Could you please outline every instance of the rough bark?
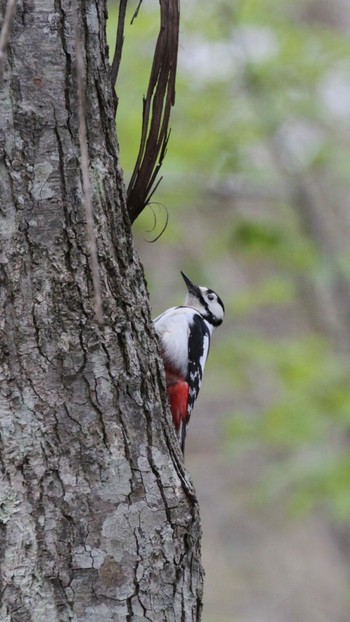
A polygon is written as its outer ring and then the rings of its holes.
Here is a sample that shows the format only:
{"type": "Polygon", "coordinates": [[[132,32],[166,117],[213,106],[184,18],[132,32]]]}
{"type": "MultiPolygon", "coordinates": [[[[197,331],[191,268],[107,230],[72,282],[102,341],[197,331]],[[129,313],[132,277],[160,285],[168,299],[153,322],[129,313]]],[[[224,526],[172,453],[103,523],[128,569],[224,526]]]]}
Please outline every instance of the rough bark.
{"type": "Polygon", "coordinates": [[[122,178],[118,162],[114,120],[114,99],[110,84],[105,37],[105,0],[81,0],[77,3],[87,71],[87,109],[90,176],[94,192],[94,213],[105,325],[100,329],[95,325],[81,183],[74,42],[71,3],[67,0],[18,0],[0,94],[0,412],[1,452],[0,529],[1,585],[0,619],[4,622],[129,621],[191,621],[200,619],[202,580],[199,546],[200,527],[197,503],[183,467],[168,415],[163,373],[152,328],[143,272],[133,246],[122,178]]]}

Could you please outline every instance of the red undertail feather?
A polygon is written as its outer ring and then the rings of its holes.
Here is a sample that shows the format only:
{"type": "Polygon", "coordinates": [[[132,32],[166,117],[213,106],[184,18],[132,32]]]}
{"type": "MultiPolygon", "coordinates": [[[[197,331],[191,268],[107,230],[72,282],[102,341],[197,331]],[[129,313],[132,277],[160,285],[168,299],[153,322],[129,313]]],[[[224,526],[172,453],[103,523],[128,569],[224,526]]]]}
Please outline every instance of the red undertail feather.
{"type": "Polygon", "coordinates": [[[189,387],[187,382],[181,377],[171,372],[166,372],[167,388],[171,411],[174,424],[178,435],[183,424],[186,424],[187,416],[189,387]]]}

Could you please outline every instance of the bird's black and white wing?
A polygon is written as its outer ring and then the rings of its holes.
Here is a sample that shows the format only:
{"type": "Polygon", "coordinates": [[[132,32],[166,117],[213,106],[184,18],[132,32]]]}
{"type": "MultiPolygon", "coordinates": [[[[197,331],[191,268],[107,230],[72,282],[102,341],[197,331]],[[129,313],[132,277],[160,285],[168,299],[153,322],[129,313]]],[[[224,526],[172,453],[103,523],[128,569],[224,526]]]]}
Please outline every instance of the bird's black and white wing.
{"type": "Polygon", "coordinates": [[[205,321],[198,312],[193,317],[190,327],[190,331],[188,341],[188,359],[187,382],[189,387],[188,408],[188,418],[189,418],[200,389],[205,365],[209,351],[210,343],[210,331],[205,321]]]}

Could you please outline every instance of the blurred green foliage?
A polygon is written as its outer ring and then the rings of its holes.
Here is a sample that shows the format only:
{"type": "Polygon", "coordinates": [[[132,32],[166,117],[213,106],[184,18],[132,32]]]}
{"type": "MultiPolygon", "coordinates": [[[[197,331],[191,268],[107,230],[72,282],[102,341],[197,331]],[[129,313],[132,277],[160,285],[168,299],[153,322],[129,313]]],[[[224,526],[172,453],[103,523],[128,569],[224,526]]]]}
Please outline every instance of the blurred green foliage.
{"type": "MultiPolygon", "coordinates": [[[[165,204],[171,215],[169,226],[159,242],[160,255],[166,246],[179,247],[195,278],[204,282],[211,262],[217,274],[241,271],[245,276],[245,286],[238,287],[235,277],[222,277],[227,305],[227,327],[220,345],[212,349],[210,371],[214,396],[235,394],[233,411],[229,412],[227,429],[234,448],[263,445],[272,453],[261,487],[265,497],[285,494],[289,506],[296,511],[307,510],[322,503],[341,521],[350,517],[350,461],[348,457],[350,425],[349,359],[346,325],[337,327],[344,335],[343,349],[326,327],[320,328],[310,308],[321,304],[316,292],[326,290],[336,310],[344,304],[336,285],[341,278],[347,287],[350,260],[341,238],[344,216],[338,209],[347,193],[350,163],[349,136],[350,116],[334,97],[334,91],[341,99],[349,74],[350,39],[322,21],[313,2],[278,0],[189,0],[183,4],[176,104],[170,121],[173,129],[163,170],[165,179],[156,194],[155,217],[162,219],[161,205],[165,204]],[[319,190],[317,202],[321,214],[310,210],[309,191],[316,185],[319,190]],[[334,222],[340,237],[328,247],[327,231],[334,222]],[[288,319],[275,325],[275,314],[288,319]],[[194,232],[199,243],[193,252],[194,232]],[[255,397],[247,402],[243,396],[248,393],[255,397]]],[[[118,98],[117,129],[123,168],[128,179],[139,147],[143,95],[146,91],[159,22],[158,2],[143,2],[138,18],[130,25],[131,9],[127,19],[123,55],[117,87],[118,98]]],[[[135,234],[141,236],[154,225],[154,214],[147,210],[135,226],[135,234]]],[[[112,51],[116,25],[116,2],[111,2],[108,31],[112,51]]],[[[329,313],[326,307],[318,310],[322,317],[329,313]]],[[[345,307],[339,321],[349,312],[345,307]]]]}

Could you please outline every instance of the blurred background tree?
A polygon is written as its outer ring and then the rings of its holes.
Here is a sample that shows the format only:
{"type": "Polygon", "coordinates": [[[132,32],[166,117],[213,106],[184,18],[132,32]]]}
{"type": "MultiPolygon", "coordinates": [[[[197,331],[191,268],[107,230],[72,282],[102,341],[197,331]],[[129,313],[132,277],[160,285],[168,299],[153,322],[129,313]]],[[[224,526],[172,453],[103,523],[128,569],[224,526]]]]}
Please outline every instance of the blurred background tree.
{"type": "MultiPolygon", "coordinates": [[[[350,435],[350,256],[349,252],[350,94],[350,0],[216,0],[187,0],[182,5],[179,67],[176,104],[171,118],[172,133],[163,170],[164,177],[151,206],[135,225],[136,242],[145,268],[155,316],[167,306],[180,303],[184,294],[179,269],[220,293],[227,307],[225,324],[215,336],[204,385],[190,427],[186,463],[193,475],[201,504],[204,534],[204,561],[207,573],[203,622],[347,622],[350,617],[350,475],[349,441],[350,435]],[[148,243],[161,231],[168,210],[169,222],[164,234],[154,244],[148,243]]],[[[118,105],[117,120],[122,162],[127,176],[132,172],[139,144],[142,104],[159,24],[159,3],[143,0],[139,17],[129,26],[135,6],[130,6],[117,91],[122,94],[118,105]]],[[[118,2],[111,2],[109,25],[112,50],[118,2]]]]}

